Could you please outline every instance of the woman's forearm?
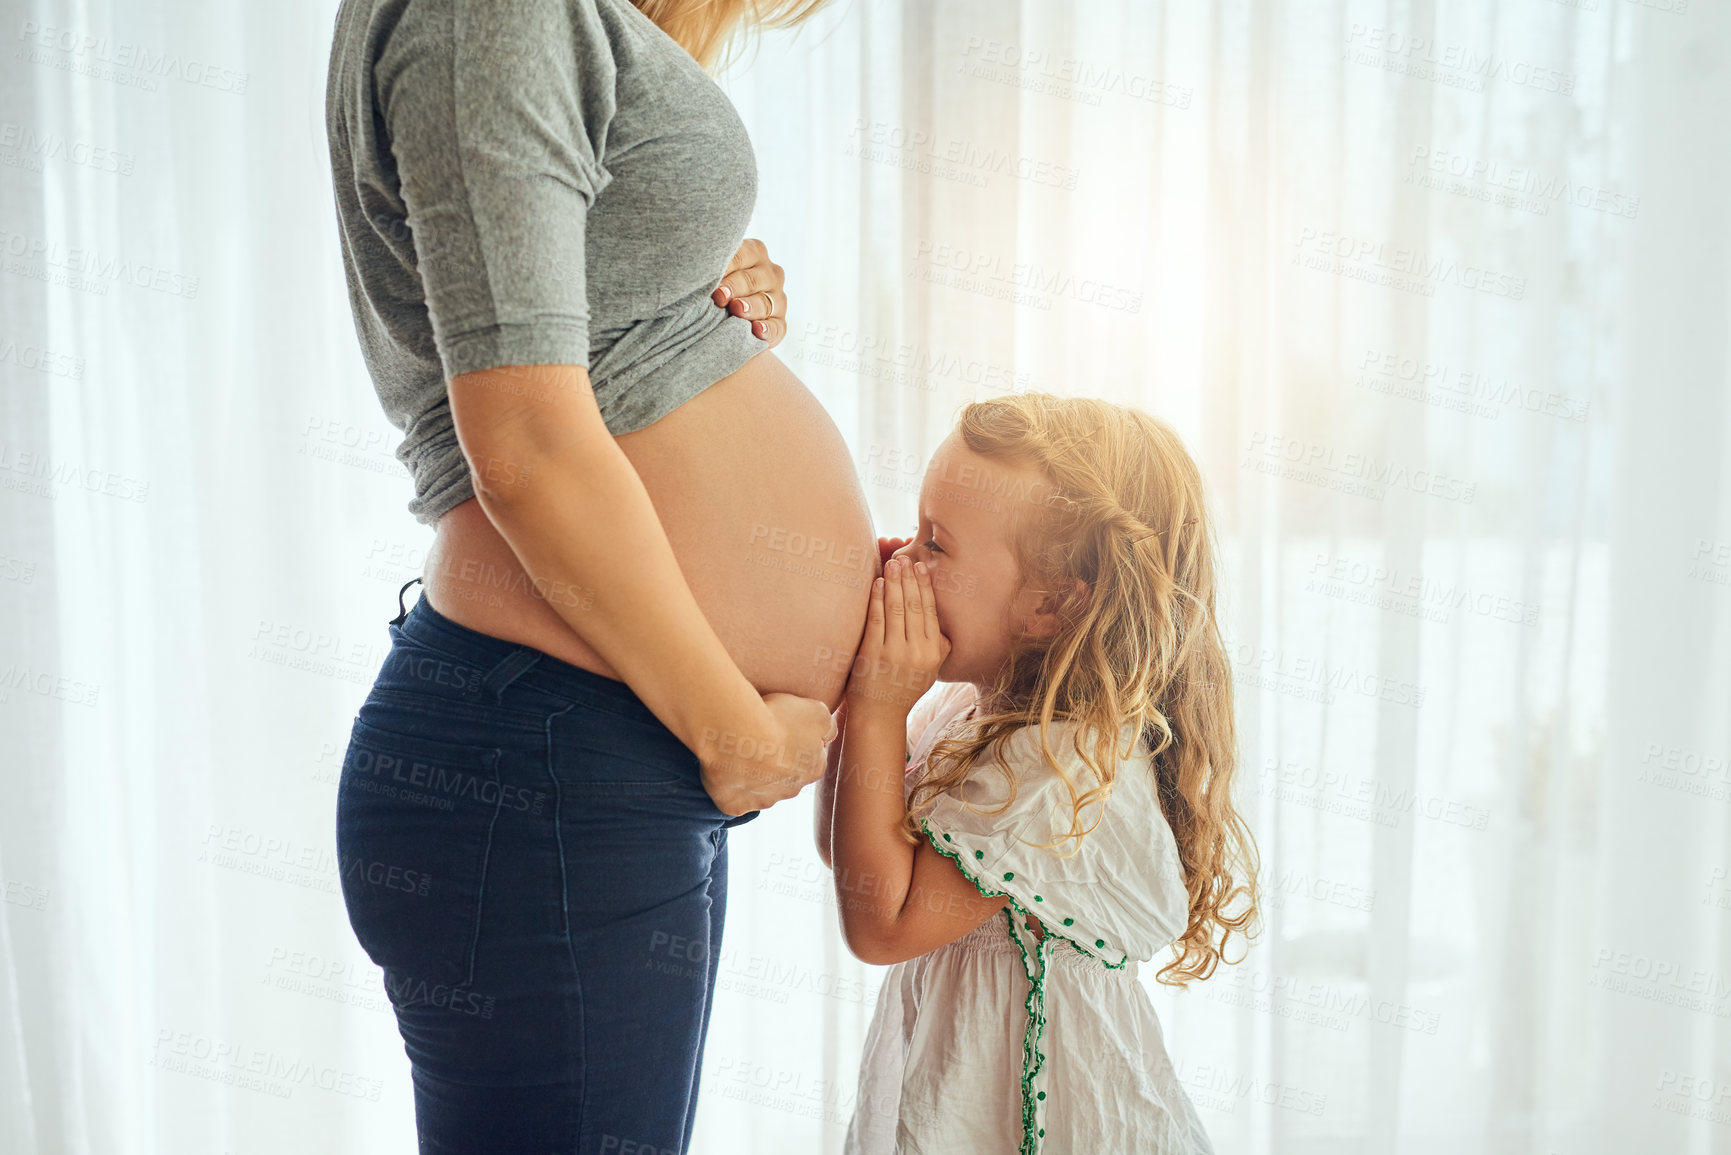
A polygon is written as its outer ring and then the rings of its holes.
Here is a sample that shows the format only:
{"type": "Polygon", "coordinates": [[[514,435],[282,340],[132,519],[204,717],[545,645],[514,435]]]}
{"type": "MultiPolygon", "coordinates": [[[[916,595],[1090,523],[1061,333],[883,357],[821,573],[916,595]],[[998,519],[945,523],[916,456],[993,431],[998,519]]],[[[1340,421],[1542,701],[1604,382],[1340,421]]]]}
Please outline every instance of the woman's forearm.
{"type": "Polygon", "coordinates": [[[605,426],[582,366],[512,367],[462,375],[451,382],[453,410],[482,508],[515,553],[544,599],[704,764],[712,795],[731,794],[741,811],[790,796],[822,770],[821,738],[828,719],[821,703],[809,703],[824,715],[809,750],[775,752],[785,728],[733,660],[695,600],[641,479],[605,426]]]}
{"type": "Polygon", "coordinates": [[[869,958],[895,931],[912,885],[916,848],[901,836],[905,807],[906,713],[892,709],[877,709],[849,700],[851,718],[838,743],[841,751],[834,783],[834,814],[832,830],[833,873],[844,938],[856,955],[869,958]]]}
{"type": "Polygon", "coordinates": [[[761,699],[733,661],[691,593],[641,481],[617,445],[609,438],[530,464],[537,483],[505,501],[483,499],[483,507],[558,613],[680,739],[697,751],[762,708],[761,699]]]}

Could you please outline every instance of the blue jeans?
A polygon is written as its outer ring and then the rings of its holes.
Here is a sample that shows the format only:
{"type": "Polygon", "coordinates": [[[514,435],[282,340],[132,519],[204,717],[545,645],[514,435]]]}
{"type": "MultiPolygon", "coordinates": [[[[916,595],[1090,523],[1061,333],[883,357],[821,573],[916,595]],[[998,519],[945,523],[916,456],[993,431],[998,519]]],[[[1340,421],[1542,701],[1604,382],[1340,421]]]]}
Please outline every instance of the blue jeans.
{"type": "Polygon", "coordinates": [[[624,683],[457,624],[422,600],[390,626],[392,647],[353,724],[337,797],[337,849],[344,901],[358,942],[379,966],[411,1064],[420,1152],[598,1155],[684,1155],[690,1142],[725,910],[727,829],[757,814],[731,818],[717,809],[701,784],[698,760],[624,683]]]}

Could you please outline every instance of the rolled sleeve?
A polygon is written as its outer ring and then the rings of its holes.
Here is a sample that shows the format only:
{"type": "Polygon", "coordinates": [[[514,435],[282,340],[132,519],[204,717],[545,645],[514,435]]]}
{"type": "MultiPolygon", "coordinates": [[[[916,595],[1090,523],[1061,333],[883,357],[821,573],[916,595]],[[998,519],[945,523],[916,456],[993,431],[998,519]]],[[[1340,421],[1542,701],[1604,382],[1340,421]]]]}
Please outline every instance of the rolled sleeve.
{"type": "Polygon", "coordinates": [[[380,53],[375,73],[380,109],[397,171],[428,317],[445,377],[510,364],[589,364],[589,314],[586,290],[585,233],[588,208],[611,179],[603,161],[607,129],[615,110],[616,69],[594,6],[560,0],[515,0],[504,4],[470,0],[431,0],[408,6],[380,53]]]}
{"type": "MultiPolygon", "coordinates": [[[[1006,805],[1010,784],[997,769],[984,767],[961,783],[932,798],[918,820],[933,848],[950,858],[984,896],[1008,895],[1016,909],[1039,918],[1046,933],[1111,968],[1123,967],[1129,959],[1147,960],[1182,934],[1188,919],[1188,898],[1174,838],[1161,812],[1143,744],[1118,767],[1111,795],[1085,804],[1079,817],[1084,834],[1079,842],[1067,840],[1075,816],[1069,787],[1041,758],[1034,730],[1025,727],[1006,737],[1003,759],[1016,773],[1017,789],[1006,805]]],[[[1071,729],[1061,725],[1066,735],[1053,744],[1071,782],[1084,794],[1098,783],[1069,740],[1071,729]]]]}

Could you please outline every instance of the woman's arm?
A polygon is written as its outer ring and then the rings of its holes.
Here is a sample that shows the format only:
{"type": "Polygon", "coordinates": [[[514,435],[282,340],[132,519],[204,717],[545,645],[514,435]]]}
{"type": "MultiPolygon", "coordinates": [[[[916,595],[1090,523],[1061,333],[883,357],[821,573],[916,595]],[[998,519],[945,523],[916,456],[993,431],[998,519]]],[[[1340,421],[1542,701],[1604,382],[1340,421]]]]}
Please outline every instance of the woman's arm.
{"type": "Polygon", "coordinates": [[[908,713],[930,683],[950,645],[938,629],[930,579],[923,569],[896,558],[874,585],[862,644],[848,686],[848,724],[838,740],[839,754],[834,775],[833,868],[843,935],[851,951],[864,962],[885,965],[926,953],[971,931],[1004,907],[1005,898],[985,899],[954,865],[927,844],[910,845],[902,836],[908,713]]]}
{"type": "Polygon", "coordinates": [[[452,416],[480,504],[553,608],[608,663],[656,715],[700,758],[705,786],[720,810],[735,815],[789,798],[820,777],[832,721],[824,702],[788,694],[759,694],[742,674],[695,601],[641,480],[607,429],[582,365],[507,366],[458,375],[449,382],[452,416]]]}
{"type": "MultiPolygon", "coordinates": [[[[641,480],[602,420],[587,374],[591,312],[587,295],[587,213],[611,177],[606,152],[618,71],[610,43],[579,5],[454,0],[440,5],[403,5],[371,52],[365,102],[334,129],[343,138],[383,133],[397,187],[379,189],[377,216],[344,222],[344,242],[365,245],[416,279],[431,346],[439,354],[459,443],[481,505],[549,605],[701,760],[704,784],[720,809],[735,814],[789,797],[820,776],[830,720],[826,703],[789,695],[759,695],[737,667],[695,601],[641,480]],[[387,210],[393,191],[401,196],[401,216],[387,210]],[[381,228],[399,239],[380,249],[381,228]]],[[[330,73],[333,86],[344,73],[339,59],[330,73]]]]}

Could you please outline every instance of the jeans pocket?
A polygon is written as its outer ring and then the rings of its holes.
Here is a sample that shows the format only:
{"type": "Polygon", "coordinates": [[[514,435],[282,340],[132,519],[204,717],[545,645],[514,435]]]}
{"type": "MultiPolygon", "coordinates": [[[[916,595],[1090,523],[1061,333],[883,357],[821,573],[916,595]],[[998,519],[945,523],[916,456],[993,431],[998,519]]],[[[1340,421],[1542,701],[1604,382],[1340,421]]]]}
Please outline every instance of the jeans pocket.
{"type": "Polygon", "coordinates": [[[337,849],[342,893],[352,927],[362,948],[376,964],[429,983],[464,987],[471,979],[493,828],[504,796],[499,773],[500,749],[390,731],[356,717],[340,777],[337,812],[337,849]]]}
{"type": "Polygon", "coordinates": [[[594,792],[618,795],[676,795],[702,783],[696,756],[668,729],[604,710],[580,708],[562,714],[555,720],[552,738],[553,772],[561,789],[577,793],[594,792]]]}

